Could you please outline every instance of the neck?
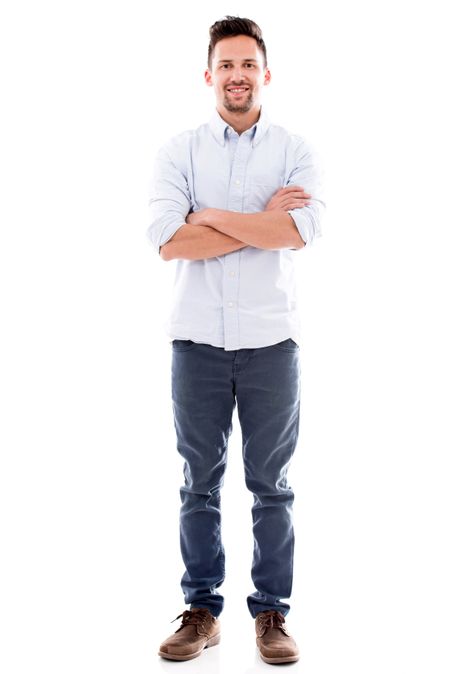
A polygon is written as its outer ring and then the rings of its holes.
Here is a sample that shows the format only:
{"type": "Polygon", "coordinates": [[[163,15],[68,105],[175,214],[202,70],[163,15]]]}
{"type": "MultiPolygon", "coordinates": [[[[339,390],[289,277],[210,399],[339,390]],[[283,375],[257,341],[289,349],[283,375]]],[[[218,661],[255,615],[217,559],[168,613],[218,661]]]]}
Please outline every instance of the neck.
{"type": "Polygon", "coordinates": [[[223,120],[233,128],[239,135],[254,125],[259,119],[261,110],[261,106],[252,109],[245,113],[237,112],[230,112],[221,105],[217,105],[217,110],[223,120]]]}

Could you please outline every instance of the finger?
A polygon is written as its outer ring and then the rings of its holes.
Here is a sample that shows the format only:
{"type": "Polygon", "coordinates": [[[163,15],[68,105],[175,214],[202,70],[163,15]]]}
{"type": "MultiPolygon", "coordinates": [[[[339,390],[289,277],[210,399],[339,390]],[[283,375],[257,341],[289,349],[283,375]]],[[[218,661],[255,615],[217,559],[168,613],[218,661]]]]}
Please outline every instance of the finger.
{"type": "Polygon", "coordinates": [[[284,208],[287,206],[295,208],[297,207],[301,207],[310,203],[310,200],[306,198],[293,198],[292,196],[288,196],[278,201],[278,207],[284,208]]]}
{"type": "Polygon", "coordinates": [[[302,203],[300,204],[287,204],[280,209],[286,211],[293,210],[303,208],[309,205],[308,203],[302,203]]]}

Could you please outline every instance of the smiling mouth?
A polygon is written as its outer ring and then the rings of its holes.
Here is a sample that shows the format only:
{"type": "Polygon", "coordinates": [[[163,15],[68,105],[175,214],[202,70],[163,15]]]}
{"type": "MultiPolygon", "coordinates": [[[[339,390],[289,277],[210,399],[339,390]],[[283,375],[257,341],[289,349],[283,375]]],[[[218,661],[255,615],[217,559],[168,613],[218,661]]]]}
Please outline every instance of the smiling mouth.
{"type": "Polygon", "coordinates": [[[241,95],[250,89],[248,88],[250,87],[229,87],[231,88],[227,88],[227,92],[232,94],[233,96],[237,96],[241,95]]]}

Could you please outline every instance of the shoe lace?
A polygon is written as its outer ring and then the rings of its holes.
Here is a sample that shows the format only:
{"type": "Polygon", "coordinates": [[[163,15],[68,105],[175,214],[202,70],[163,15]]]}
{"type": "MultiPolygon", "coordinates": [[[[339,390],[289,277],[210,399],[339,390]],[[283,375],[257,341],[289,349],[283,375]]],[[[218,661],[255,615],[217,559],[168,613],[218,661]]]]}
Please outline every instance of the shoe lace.
{"type": "Polygon", "coordinates": [[[200,609],[194,612],[189,610],[182,611],[184,612],[171,621],[172,623],[182,617],[182,622],[179,629],[187,625],[198,624],[204,627],[206,623],[209,613],[208,609],[200,609]]]}
{"type": "Polygon", "coordinates": [[[285,618],[280,612],[273,610],[270,611],[267,611],[262,613],[259,619],[262,627],[269,628],[282,628],[283,623],[285,623],[285,618]]]}

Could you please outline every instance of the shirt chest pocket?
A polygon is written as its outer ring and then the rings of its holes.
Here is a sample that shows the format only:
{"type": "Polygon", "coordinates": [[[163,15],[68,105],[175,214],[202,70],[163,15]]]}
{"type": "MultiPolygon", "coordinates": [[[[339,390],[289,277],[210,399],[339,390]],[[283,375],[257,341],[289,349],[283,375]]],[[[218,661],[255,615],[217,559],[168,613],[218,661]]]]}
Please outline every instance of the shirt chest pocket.
{"type": "Polygon", "coordinates": [[[276,191],[282,187],[282,182],[275,182],[275,180],[268,181],[257,179],[253,179],[249,181],[247,192],[247,212],[259,212],[264,211],[269,201],[276,191]]]}

